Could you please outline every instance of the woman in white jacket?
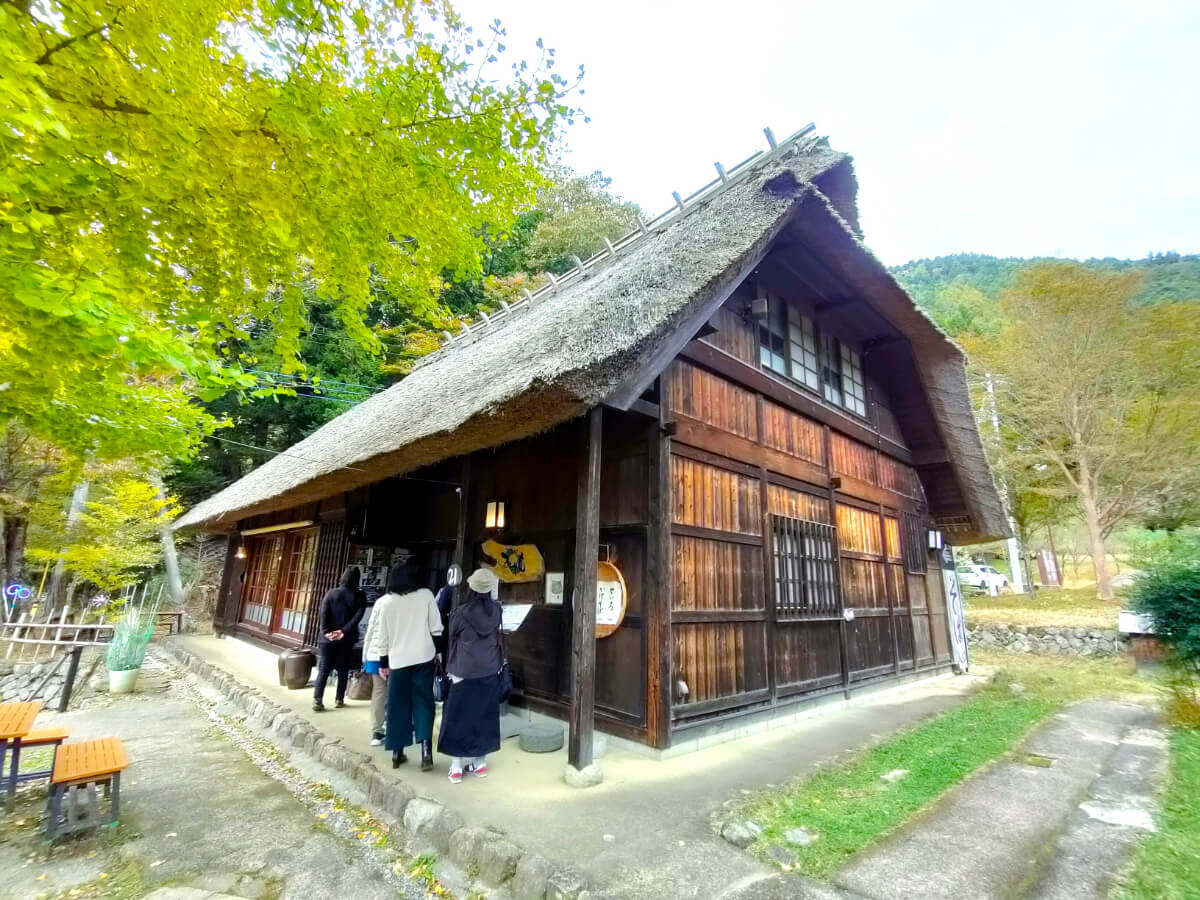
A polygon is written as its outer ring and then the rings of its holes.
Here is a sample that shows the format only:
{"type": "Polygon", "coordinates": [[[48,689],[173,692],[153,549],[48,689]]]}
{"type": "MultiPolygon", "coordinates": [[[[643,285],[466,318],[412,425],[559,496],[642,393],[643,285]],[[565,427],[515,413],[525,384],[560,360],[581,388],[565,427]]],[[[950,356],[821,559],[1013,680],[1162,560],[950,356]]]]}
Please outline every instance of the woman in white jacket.
{"type": "Polygon", "coordinates": [[[380,675],[388,681],[385,747],[392,751],[393,769],[406,761],[405,749],[415,741],[421,744],[421,771],[432,771],[432,731],[434,716],[433,684],[435,648],[432,637],[442,633],[443,626],[433,593],[417,586],[415,569],[409,565],[396,565],[389,574],[386,593],[375,602],[363,657],[378,660],[380,675]]]}

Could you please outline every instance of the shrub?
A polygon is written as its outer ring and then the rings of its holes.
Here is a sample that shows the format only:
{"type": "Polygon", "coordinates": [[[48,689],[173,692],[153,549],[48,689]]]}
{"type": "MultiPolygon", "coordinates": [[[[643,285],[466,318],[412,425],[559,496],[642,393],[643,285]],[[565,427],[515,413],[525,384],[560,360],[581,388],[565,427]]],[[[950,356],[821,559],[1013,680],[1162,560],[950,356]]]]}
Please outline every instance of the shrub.
{"type": "Polygon", "coordinates": [[[1150,617],[1157,637],[1167,645],[1184,665],[1193,670],[1200,669],[1200,560],[1173,559],[1144,574],[1133,586],[1131,599],[1134,609],[1150,617]]]}
{"type": "Polygon", "coordinates": [[[106,651],[106,664],[109,671],[124,671],[140,668],[143,662],[154,631],[156,619],[156,608],[129,609],[115,625],[112,640],[106,651]]]}
{"type": "Polygon", "coordinates": [[[1176,725],[1200,727],[1200,702],[1197,690],[1197,677],[1200,673],[1200,554],[1178,549],[1137,580],[1131,592],[1132,608],[1150,617],[1156,636],[1170,649],[1174,672],[1170,684],[1172,696],[1167,709],[1168,718],[1176,725]]]}

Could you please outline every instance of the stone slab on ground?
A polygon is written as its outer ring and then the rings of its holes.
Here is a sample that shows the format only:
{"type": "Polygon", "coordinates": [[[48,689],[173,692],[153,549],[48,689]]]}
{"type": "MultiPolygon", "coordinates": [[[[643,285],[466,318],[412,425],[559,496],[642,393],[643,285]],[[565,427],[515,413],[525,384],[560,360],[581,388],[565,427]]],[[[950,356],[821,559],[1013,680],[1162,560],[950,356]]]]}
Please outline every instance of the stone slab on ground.
{"type": "Polygon", "coordinates": [[[1131,771],[1162,751],[1154,714],[1142,706],[1112,701],[1085,701],[1054,716],[1032,732],[1015,753],[959,785],[930,810],[889,839],[851,862],[833,879],[838,886],[875,900],[1005,900],[1016,897],[1070,897],[1074,900],[1104,897],[1109,875],[1121,866],[1130,845],[1128,827],[1113,832],[1100,827],[1099,820],[1082,812],[1090,801],[1114,800],[1113,807],[1148,810],[1161,760],[1152,763],[1144,778],[1131,771]],[[1101,871],[1083,872],[1085,859],[1095,856],[1085,845],[1094,839],[1108,856],[1101,871]],[[1027,753],[1052,759],[1050,767],[1029,763],[1027,753]],[[1068,893],[1057,893],[1071,883],[1068,893]]]}

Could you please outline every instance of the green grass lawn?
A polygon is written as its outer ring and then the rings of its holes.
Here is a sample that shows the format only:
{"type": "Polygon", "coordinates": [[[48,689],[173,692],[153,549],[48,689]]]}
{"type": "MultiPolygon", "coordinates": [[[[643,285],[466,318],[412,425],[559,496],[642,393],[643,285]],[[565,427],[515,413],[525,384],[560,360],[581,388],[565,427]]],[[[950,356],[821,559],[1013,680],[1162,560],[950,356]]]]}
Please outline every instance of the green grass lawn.
{"type": "Polygon", "coordinates": [[[1163,808],[1158,822],[1159,830],[1143,842],[1136,853],[1132,866],[1114,896],[1122,900],[1194,900],[1200,896],[1200,730],[1180,728],[1171,737],[1169,777],[1162,798],[1163,808]]]}
{"type": "Polygon", "coordinates": [[[1094,584],[1082,587],[1057,589],[1040,589],[1034,594],[1008,594],[992,597],[985,594],[965,597],[966,617],[970,625],[994,624],[1115,629],[1117,624],[1117,614],[1122,607],[1121,598],[1106,603],[1097,599],[1094,584]]]}
{"type": "Polygon", "coordinates": [[[764,831],[752,848],[764,857],[772,845],[782,846],[796,857],[795,869],[814,876],[827,875],[860,850],[871,845],[929,805],[953,785],[1012,748],[1034,725],[1063,705],[1090,696],[1153,696],[1159,687],[1133,675],[1131,664],[1122,661],[1031,658],[1025,655],[996,651],[973,654],[973,666],[996,666],[996,677],[967,702],[926,722],[799,781],[752,797],[738,817],[760,824],[764,831]],[[794,847],[785,840],[787,830],[804,827],[818,838],[806,847],[794,847]],[[902,768],[909,773],[890,783],[881,776],[902,768]],[[1016,681],[1025,689],[1016,693],[1011,686],[1016,681]]]}

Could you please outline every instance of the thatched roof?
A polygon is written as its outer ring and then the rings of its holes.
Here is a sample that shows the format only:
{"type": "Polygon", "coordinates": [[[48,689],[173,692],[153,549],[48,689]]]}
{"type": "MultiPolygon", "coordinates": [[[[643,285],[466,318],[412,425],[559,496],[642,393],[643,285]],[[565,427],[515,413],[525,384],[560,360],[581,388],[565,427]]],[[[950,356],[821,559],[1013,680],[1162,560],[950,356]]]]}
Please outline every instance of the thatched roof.
{"type": "Polygon", "coordinates": [[[798,210],[819,212],[842,236],[838,239],[866,275],[854,279],[905,320],[901,327],[930,351],[930,366],[922,369],[951,455],[961,457],[963,488],[976,494],[971,503],[973,536],[1003,534],[1003,516],[980,445],[966,390],[961,352],[934,328],[860,242],[846,219],[854,217],[853,203],[837,196],[837,211],[815,185],[832,172],[843,173],[838,185],[852,184],[848,158],[821,140],[802,135],[757,159],[724,184],[577,273],[571,280],[440,349],[401,382],[356,406],[230,486],[186,512],[176,527],[229,528],[237,519],[310,502],[450,457],[532,436],[629,390],[629,373],[645,370],[682,339],[686,342],[785,227],[798,223],[798,210]]]}

